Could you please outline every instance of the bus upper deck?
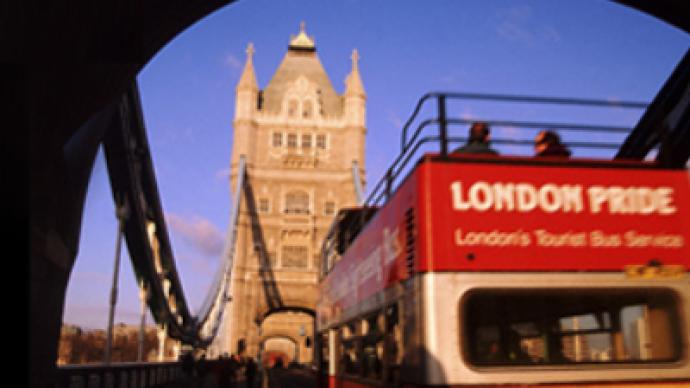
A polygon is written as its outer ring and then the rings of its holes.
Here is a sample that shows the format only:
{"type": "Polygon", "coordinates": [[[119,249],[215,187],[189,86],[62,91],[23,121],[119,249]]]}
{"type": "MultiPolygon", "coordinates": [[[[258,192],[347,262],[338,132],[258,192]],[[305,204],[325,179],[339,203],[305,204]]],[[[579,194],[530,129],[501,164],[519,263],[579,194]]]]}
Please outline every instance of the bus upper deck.
{"type": "Polygon", "coordinates": [[[395,234],[401,241],[393,249],[405,249],[416,270],[471,269],[494,270],[621,270],[625,264],[641,265],[654,259],[672,265],[688,259],[688,225],[689,177],[686,169],[663,169],[656,161],[609,158],[619,148],[630,128],[606,124],[545,122],[498,119],[482,120],[493,127],[510,128],[490,142],[520,151],[515,156],[450,153],[450,148],[468,139],[450,128],[466,129],[475,119],[453,118],[447,114],[449,100],[487,100],[511,103],[625,109],[643,109],[643,103],[554,98],[506,96],[454,93],[450,94],[429,94],[423,97],[403,129],[400,153],[361,207],[346,209],[333,225],[333,229],[324,242],[322,268],[323,276],[331,269],[364,228],[368,230],[363,240],[384,232],[395,234]],[[586,157],[557,158],[525,156],[524,147],[534,145],[529,135],[546,127],[571,135],[567,144],[575,150],[587,149],[586,157]],[[435,102],[437,117],[425,120],[417,119],[425,103],[435,102]],[[407,134],[415,120],[422,122],[411,135],[407,134]],[[435,123],[438,133],[428,133],[435,123]],[[504,254],[510,249],[509,260],[504,254]],[[608,260],[597,259],[603,254],[608,260]]]}
{"type": "MultiPolygon", "coordinates": [[[[438,118],[427,120],[402,145],[402,152],[362,206],[341,211],[324,242],[322,253],[322,278],[316,312],[317,348],[322,369],[333,379],[357,386],[377,386],[382,384],[435,385],[539,384],[685,381],[690,377],[690,358],[687,345],[690,314],[690,176],[685,168],[662,168],[654,161],[590,158],[537,158],[526,156],[463,155],[450,152],[452,142],[466,139],[450,136],[447,125],[454,122],[466,128],[473,120],[450,120],[441,104],[438,118]],[[420,130],[437,123],[439,132],[423,138],[420,130]],[[439,149],[423,149],[434,142],[439,149]]],[[[568,146],[615,150],[608,138],[590,134],[599,126],[511,121],[509,125],[589,132],[583,140],[571,140],[568,146]]],[[[495,144],[532,145],[526,137],[495,139],[495,144]]],[[[495,126],[499,120],[484,120],[495,126]]]]}

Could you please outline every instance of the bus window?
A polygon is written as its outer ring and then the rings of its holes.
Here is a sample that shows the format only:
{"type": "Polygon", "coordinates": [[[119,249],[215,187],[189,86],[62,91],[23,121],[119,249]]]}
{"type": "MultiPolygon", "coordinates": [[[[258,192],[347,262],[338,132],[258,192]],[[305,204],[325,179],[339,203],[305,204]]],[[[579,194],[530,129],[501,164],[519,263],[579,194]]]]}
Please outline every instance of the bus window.
{"type": "Polygon", "coordinates": [[[389,305],[385,310],[385,321],[384,356],[384,365],[385,381],[390,384],[395,384],[399,379],[399,367],[401,362],[403,345],[402,342],[402,331],[398,311],[398,304],[389,305]]]}
{"type": "Polygon", "coordinates": [[[361,338],[360,333],[360,322],[353,322],[345,325],[340,329],[341,343],[341,351],[339,365],[339,371],[347,375],[358,376],[361,369],[358,347],[360,347],[361,338]]]}
{"type": "Polygon", "coordinates": [[[472,291],[462,301],[463,353],[469,363],[482,366],[501,365],[526,365],[635,362],[667,362],[679,360],[681,353],[682,338],[679,325],[677,299],[670,290],[654,289],[552,289],[546,290],[502,289],[485,289],[472,291]]]}
{"type": "Polygon", "coordinates": [[[366,318],[362,323],[364,328],[362,342],[363,377],[373,379],[380,379],[382,375],[382,363],[381,359],[383,351],[383,312],[366,318]]]}

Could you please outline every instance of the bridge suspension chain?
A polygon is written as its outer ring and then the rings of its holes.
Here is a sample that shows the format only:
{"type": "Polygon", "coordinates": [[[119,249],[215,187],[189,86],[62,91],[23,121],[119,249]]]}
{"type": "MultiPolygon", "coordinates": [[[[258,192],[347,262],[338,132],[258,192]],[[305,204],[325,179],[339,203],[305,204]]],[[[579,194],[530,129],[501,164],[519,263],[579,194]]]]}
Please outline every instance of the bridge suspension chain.
{"type": "Polygon", "coordinates": [[[207,294],[205,299],[196,316],[198,335],[201,342],[195,345],[205,347],[212,343],[217,335],[221,325],[226,301],[230,300],[229,290],[228,290],[231,279],[231,274],[236,245],[240,205],[246,176],[246,165],[245,156],[241,155],[239,159],[237,174],[237,184],[235,190],[233,206],[230,213],[230,220],[227,234],[222,256],[222,261],[215,276],[214,280],[207,294]]]}
{"type": "Polygon", "coordinates": [[[205,348],[212,342],[218,332],[229,290],[230,274],[234,254],[239,208],[246,176],[245,159],[241,156],[238,168],[238,178],[234,205],[230,214],[230,225],[218,273],[198,314],[191,315],[178,275],[160,200],[143,118],[137,86],[134,82],[117,104],[119,113],[113,116],[112,130],[107,131],[103,142],[113,198],[118,203],[126,198],[130,215],[124,223],[124,232],[131,260],[139,286],[147,291],[142,303],[147,305],[156,324],[164,330],[166,337],[173,338],[196,348],[205,348]]]}

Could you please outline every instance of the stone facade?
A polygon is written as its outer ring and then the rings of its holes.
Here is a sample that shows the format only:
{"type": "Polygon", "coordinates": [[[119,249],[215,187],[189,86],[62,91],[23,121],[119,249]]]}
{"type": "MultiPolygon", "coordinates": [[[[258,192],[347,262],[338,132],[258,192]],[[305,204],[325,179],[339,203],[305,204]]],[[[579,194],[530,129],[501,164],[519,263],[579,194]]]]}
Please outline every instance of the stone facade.
{"type": "Polygon", "coordinates": [[[357,204],[353,162],[357,164],[360,183],[364,188],[365,108],[366,97],[359,73],[357,50],[353,51],[351,72],[345,80],[345,92],[341,95],[336,93],[317,55],[313,39],[307,35],[302,25],[300,33],[292,37],[287,52],[275,74],[264,90],[259,89],[253,65],[253,45],[249,45],[244,70],[237,87],[233,146],[231,162],[231,192],[235,192],[239,157],[244,154],[247,165],[247,183],[240,210],[236,249],[232,271],[231,300],[227,306],[222,331],[210,353],[236,353],[244,347],[248,355],[256,356],[262,348],[267,353],[276,338],[283,338],[297,344],[295,359],[300,362],[310,362],[312,357],[309,341],[313,341],[313,314],[316,300],[321,243],[338,209],[357,204]]]}

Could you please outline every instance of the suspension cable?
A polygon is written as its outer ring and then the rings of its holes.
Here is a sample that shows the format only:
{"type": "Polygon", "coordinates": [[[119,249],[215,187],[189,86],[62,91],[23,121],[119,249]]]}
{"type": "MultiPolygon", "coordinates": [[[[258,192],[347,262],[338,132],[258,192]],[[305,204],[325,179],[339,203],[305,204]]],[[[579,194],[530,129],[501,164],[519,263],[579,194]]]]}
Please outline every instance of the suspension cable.
{"type": "Polygon", "coordinates": [[[199,331],[199,337],[201,337],[201,332],[215,310],[215,319],[209,324],[211,324],[208,336],[202,339],[202,345],[207,345],[211,343],[216,335],[220,326],[224,309],[222,304],[229,299],[228,288],[234,257],[237,232],[237,228],[239,217],[239,210],[246,174],[246,164],[244,155],[240,155],[239,160],[237,174],[237,184],[235,189],[234,202],[230,212],[230,220],[222,257],[222,262],[217,271],[212,285],[197,315],[197,327],[199,331]]]}
{"type": "Polygon", "coordinates": [[[128,217],[129,210],[127,205],[126,196],[124,196],[122,202],[116,205],[116,216],[118,220],[118,226],[115,250],[115,258],[109,305],[109,311],[106,341],[106,347],[104,357],[104,362],[107,366],[111,361],[111,356],[113,333],[114,314],[118,296],[119,271],[120,265],[121,248],[123,237],[125,223],[128,217]]]}
{"type": "Polygon", "coordinates": [[[356,160],[353,160],[352,165],[352,174],[354,183],[356,199],[357,204],[362,205],[364,198],[363,188],[362,188],[358,165],[356,160]]]}

